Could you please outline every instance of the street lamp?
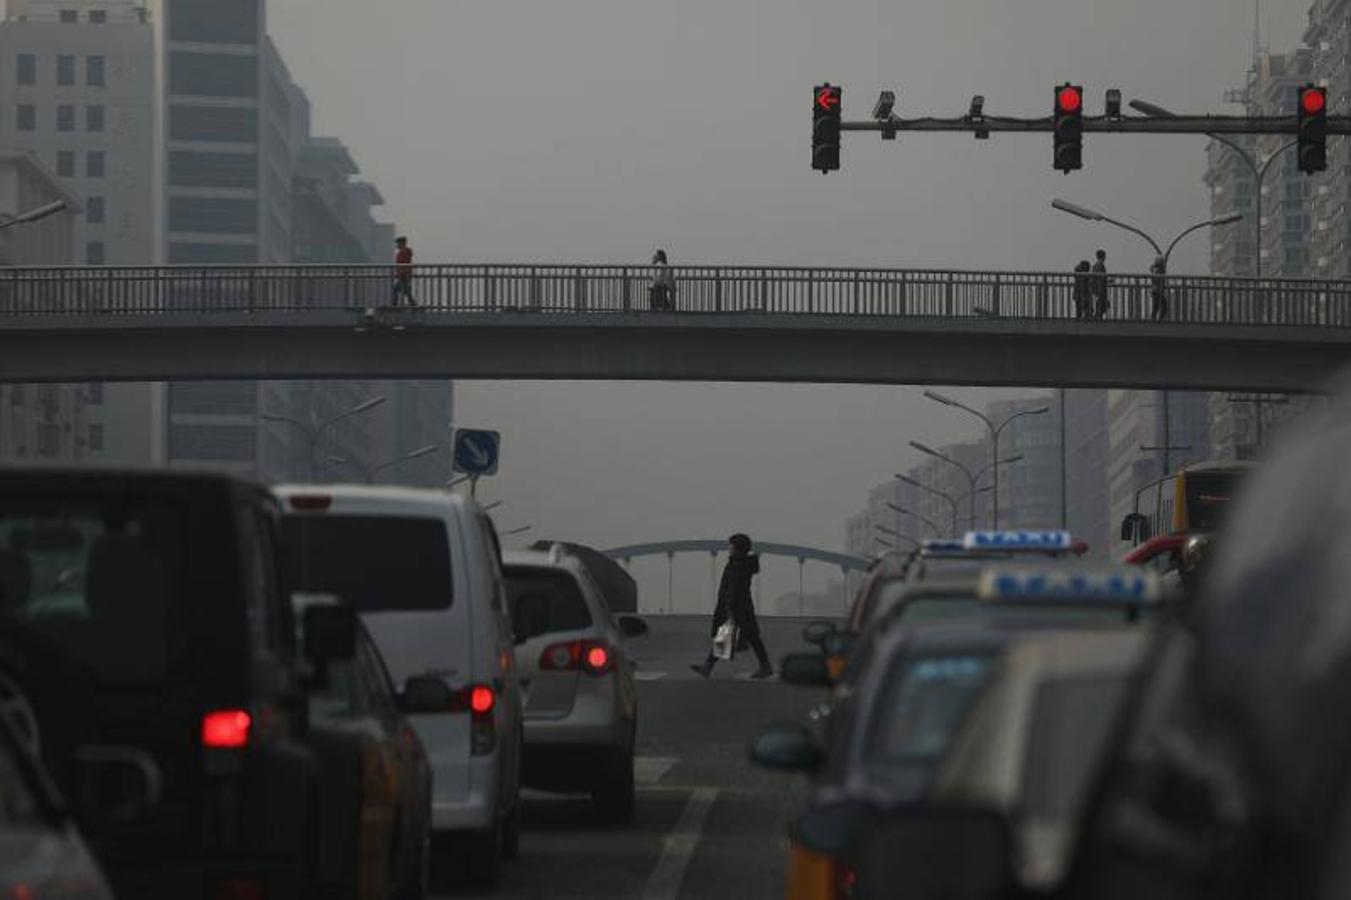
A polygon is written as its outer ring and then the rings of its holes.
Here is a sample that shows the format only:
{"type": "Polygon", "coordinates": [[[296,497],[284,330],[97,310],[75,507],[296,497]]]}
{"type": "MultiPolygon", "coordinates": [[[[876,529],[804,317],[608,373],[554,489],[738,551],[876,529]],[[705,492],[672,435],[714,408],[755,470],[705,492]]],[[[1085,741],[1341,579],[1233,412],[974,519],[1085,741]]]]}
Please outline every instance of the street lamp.
{"type": "Polygon", "coordinates": [[[66,210],[68,206],[66,200],[59,199],[52,202],[12,216],[6,216],[0,223],[0,229],[22,224],[32,223],[66,210]]]}
{"type": "Polygon", "coordinates": [[[976,478],[969,468],[957,460],[920,442],[913,440],[909,442],[910,446],[920,452],[948,463],[956,467],[967,477],[970,489],[967,493],[969,500],[969,522],[972,529],[976,528],[976,478]]]}
{"type": "Polygon", "coordinates": [[[947,501],[951,508],[951,526],[950,535],[955,536],[957,532],[958,503],[956,499],[946,492],[928,485],[902,474],[898,473],[894,477],[898,480],[919,489],[936,495],[947,501]]]}
{"type": "Polygon", "coordinates": [[[1162,262],[1163,274],[1167,273],[1169,261],[1173,252],[1182,239],[1204,227],[1219,227],[1240,221],[1243,217],[1241,213],[1234,213],[1200,222],[1185,229],[1175,237],[1166,250],[1151,235],[1140,229],[1127,223],[1114,219],[1100,212],[1056,198],[1051,202],[1053,208],[1091,222],[1102,222],[1113,225],[1141,237],[1151,245],[1156,253],[1156,258],[1162,262]]]}
{"type": "MultiPolygon", "coordinates": [[[[304,434],[308,443],[309,475],[311,482],[316,479],[318,466],[316,456],[319,440],[326,429],[349,417],[363,413],[386,402],[387,397],[383,395],[376,395],[337,415],[321,423],[313,423],[308,424],[285,415],[262,413],[258,419],[292,425],[304,434]]],[[[310,415],[313,419],[313,408],[310,415]]]]}
{"type": "MultiPolygon", "coordinates": [[[[1258,279],[1262,278],[1263,185],[1272,163],[1284,153],[1298,146],[1298,140],[1289,141],[1280,147],[1263,163],[1259,163],[1256,157],[1230,138],[1214,133],[1207,133],[1209,138],[1225,145],[1235,152],[1253,172],[1256,181],[1255,214],[1256,247],[1255,258],[1255,274],[1258,279]]],[[[1176,117],[1176,114],[1154,104],[1137,99],[1131,101],[1130,106],[1140,112],[1159,117],[1176,117]]]]}
{"type": "Polygon", "coordinates": [[[503,505],[503,501],[499,500],[498,501],[494,501],[482,507],[484,512],[489,512],[503,505]]]}
{"type": "MultiPolygon", "coordinates": [[[[963,410],[975,416],[987,426],[991,439],[992,478],[994,490],[992,501],[992,510],[993,528],[997,530],[1000,526],[999,519],[999,466],[1002,462],[999,457],[999,437],[1003,430],[1015,420],[1022,417],[1050,413],[1051,406],[1045,405],[1016,412],[997,425],[986,415],[975,409],[931,390],[927,390],[922,393],[927,398],[943,405],[963,410]]],[[[972,481],[972,491],[975,492],[975,477],[972,481]]]]}
{"type": "Polygon", "coordinates": [[[912,516],[923,523],[930,528],[935,537],[943,537],[945,533],[943,528],[930,519],[919,513],[889,502],[886,502],[887,506],[900,514],[912,516]]]}
{"type": "Polygon", "coordinates": [[[328,456],[325,461],[334,465],[346,465],[361,471],[367,483],[374,483],[376,474],[384,470],[411,460],[425,456],[436,451],[439,445],[431,444],[416,449],[393,459],[372,467],[368,467],[358,461],[339,456],[328,456]]]}
{"type": "Polygon", "coordinates": [[[532,529],[534,525],[526,525],[516,528],[499,532],[499,537],[508,537],[524,533],[532,529]]]}

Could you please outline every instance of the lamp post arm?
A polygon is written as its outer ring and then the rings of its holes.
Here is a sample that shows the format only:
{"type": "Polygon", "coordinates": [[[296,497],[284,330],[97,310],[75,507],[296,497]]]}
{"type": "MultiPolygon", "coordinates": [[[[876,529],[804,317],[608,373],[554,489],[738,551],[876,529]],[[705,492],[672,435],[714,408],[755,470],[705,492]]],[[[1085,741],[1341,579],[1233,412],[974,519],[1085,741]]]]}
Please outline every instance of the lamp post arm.
{"type": "Polygon", "coordinates": [[[1162,254],[1164,261],[1164,274],[1168,269],[1168,265],[1173,251],[1182,240],[1189,235],[1199,230],[1215,224],[1209,220],[1204,222],[1198,223],[1186,229],[1177,236],[1168,247],[1166,252],[1162,254]]]}
{"type": "Polygon", "coordinates": [[[1103,215],[1102,221],[1109,223],[1139,236],[1149,243],[1154,249],[1157,255],[1162,256],[1163,251],[1158,242],[1147,233],[1136,227],[1103,215]]]}

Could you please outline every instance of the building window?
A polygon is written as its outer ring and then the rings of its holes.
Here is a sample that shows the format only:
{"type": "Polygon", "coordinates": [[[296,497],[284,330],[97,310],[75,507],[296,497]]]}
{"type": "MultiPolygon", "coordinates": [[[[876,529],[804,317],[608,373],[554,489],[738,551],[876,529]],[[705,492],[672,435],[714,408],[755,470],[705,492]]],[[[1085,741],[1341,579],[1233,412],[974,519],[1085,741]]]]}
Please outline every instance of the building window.
{"type": "Polygon", "coordinates": [[[32,132],[36,130],[36,107],[30,104],[21,104],[16,107],[16,127],[18,131],[32,132]]]}
{"type": "Polygon", "coordinates": [[[22,85],[35,85],[37,76],[37,60],[35,54],[23,53],[17,55],[17,84],[22,85]]]}
{"type": "Polygon", "coordinates": [[[101,87],[105,86],[105,57],[102,55],[91,55],[86,59],[87,79],[87,86],[101,87]]]}
{"type": "Polygon", "coordinates": [[[57,108],[57,130],[61,132],[71,132],[75,130],[75,107],[71,105],[59,105],[57,108]]]}
{"type": "Polygon", "coordinates": [[[87,198],[85,204],[86,222],[89,224],[104,224],[106,215],[105,200],[102,196],[92,196],[87,198]]]}
{"type": "Polygon", "coordinates": [[[104,403],[104,384],[101,382],[95,382],[87,384],[87,390],[86,401],[89,405],[100,406],[104,403]]]}
{"type": "Polygon", "coordinates": [[[105,264],[106,255],[105,252],[105,244],[100,241],[92,241],[87,243],[86,250],[86,264],[93,266],[101,266],[105,264]]]}
{"type": "Polygon", "coordinates": [[[175,95],[221,97],[256,98],[259,92],[259,76],[257,58],[252,56],[175,51],[169,54],[169,92],[175,95]]]}
{"type": "Polygon", "coordinates": [[[72,55],[57,55],[57,84],[60,86],[73,86],[75,83],[76,67],[76,57],[72,55]]]}
{"type": "Polygon", "coordinates": [[[255,143],[259,139],[258,114],[257,109],[173,104],[169,109],[170,136],[171,140],[255,143]]]}
{"type": "Polygon", "coordinates": [[[86,130],[91,133],[101,133],[105,131],[105,107],[101,105],[91,105],[86,107],[86,130]]]}
{"type": "Polygon", "coordinates": [[[89,424],[88,441],[89,450],[100,451],[104,449],[104,425],[100,424],[89,424]]]}
{"type": "Polygon", "coordinates": [[[107,24],[107,12],[103,10],[91,10],[88,15],[88,21],[92,24],[107,24]]]}
{"type": "Polygon", "coordinates": [[[194,198],[174,197],[169,200],[169,230],[176,232],[205,233],[252,234],[258,229],[258,201],[226,198],[194,198]]]}
{"type": "Polygon", "coordinates": [[[57,174],[62,177],[74,177],[76,172],[76,155],[74,151],[59,151],[57,154],[57,174]]]}
{"type": "Polygon", "coordinates": [[[59,11],[59,21],[63,24],[74,24],[78,23],[78,11],[71,9],[63,9],[59,11]]]}
{"type": "Polygon", "coordinates": [[[86,176],[90,178],[102,178],[105,174],[105,161],[106,157],[104,151],[91,151],[87,154],[86,167],[86,176]]]}

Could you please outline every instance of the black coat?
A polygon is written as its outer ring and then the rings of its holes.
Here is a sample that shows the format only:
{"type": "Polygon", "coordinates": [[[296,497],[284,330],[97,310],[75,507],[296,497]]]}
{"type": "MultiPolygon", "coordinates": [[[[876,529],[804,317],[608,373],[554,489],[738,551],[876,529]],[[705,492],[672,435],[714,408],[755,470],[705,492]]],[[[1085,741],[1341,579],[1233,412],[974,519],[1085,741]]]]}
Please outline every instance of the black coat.
{"type": "Polygon", "coordinates": [[[742,557],[730,557],[724,569],[712,625],[712,635],[725,621],[730,613],[744,640],[752,640],[760,635],[754,608],[751,587],[752,579],[760,570],[758,555],[750,555],[742,557]]]}

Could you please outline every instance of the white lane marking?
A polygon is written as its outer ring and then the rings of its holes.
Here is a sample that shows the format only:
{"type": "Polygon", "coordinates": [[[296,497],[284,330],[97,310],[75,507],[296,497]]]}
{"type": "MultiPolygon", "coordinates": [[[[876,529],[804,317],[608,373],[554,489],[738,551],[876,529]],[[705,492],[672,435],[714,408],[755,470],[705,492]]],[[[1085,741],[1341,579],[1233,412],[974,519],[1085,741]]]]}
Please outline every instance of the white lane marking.
{"type": "Polygon", "coordinates": [[[635,781],[638,785],[647,786],[655,785],[679,762],[678,758],[658,757],[635,757],[635,781]]]}
{"type": "Polygon", "coordinates": [[[664,837],[662,853],[643,891],[642,900],[677,900],[686,871],[701,838],[705,822],[719,792],[713,788],[697,788],[686,805],[673,831],[664,837]]]}
{"type": "Polygon", "coordinates": [[[653,682],[658,681],[666,677],[668,673],[663,671],[648,671],[640,670],[634,673],[635,680],[639,682],[653,682]]]}

